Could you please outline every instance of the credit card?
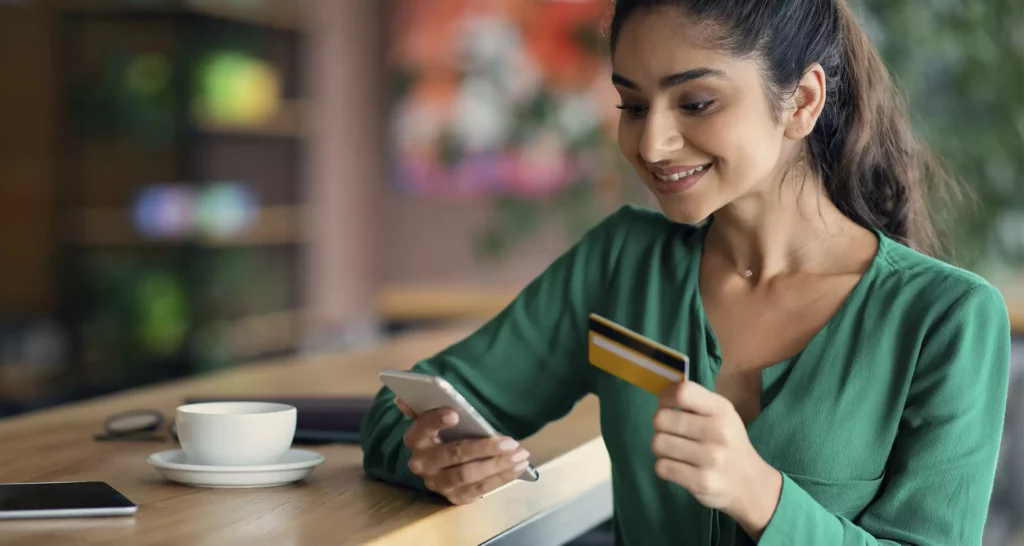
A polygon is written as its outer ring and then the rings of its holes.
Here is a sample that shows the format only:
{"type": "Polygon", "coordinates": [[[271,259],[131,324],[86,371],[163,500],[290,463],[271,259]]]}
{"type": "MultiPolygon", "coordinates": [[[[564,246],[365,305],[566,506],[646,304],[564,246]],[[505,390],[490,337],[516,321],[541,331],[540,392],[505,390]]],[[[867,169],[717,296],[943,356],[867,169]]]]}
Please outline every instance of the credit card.
{"type": "Polygon", "coordinates": [[[596,314],[589,314],[589,345],[588,356],[591,364],[628,382],[652,393],[659,394],[666,388],[687,378],[689,362],[685,355],[641,335],[596,314]]]}

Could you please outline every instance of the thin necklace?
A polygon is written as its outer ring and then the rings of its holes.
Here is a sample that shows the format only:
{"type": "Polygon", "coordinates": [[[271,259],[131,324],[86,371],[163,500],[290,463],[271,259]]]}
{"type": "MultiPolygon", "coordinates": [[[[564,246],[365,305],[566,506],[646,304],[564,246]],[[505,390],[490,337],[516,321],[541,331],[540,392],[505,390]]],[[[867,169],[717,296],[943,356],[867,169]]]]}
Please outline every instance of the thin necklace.
{"type": "MultiPolygon", "coordinates": [[[[786,259],[790,259],[806,250],[815,244],[819,242],[829,236],[831,235],[827,233],[812,241],[803,247],[786,256],[786,259]]],[[[748,280],[752,278],[754,274],[751,269],[746,269],[739,272],[743,278],[748,280]]]]}

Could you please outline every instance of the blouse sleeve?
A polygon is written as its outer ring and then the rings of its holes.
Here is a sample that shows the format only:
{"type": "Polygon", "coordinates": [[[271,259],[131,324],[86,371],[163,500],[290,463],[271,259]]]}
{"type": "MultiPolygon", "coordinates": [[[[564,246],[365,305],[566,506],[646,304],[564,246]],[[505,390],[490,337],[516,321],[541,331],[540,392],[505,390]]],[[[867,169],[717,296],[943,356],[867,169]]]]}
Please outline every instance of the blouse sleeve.
{"type": "Polygon", "coordinates": [[[980,545],[989,505],[1004,420],[1010,361],[1010,333],[1007,310],[999,292],[988,284],[975,286],[958,299],[927,336],[918,360],[894,448],[886,467],[885,483],[879,497],[854,522],[831,514],[790,478],[784,476],[781,497],[775,513],[758,543],[762,546],[813,544],[844,546],[904,545],[923,546],[955,546],[980,545]]]}
{"type": "MultiPolygon", "coordinates": [[[[438,354],[415,365],[413,370],[446,378],[500,433],[517,438],[529,436],[549,422],[566,415],[591,388],[586,354],[587,318],[595,300],[607,292],[624,229],[624,217],[629,211],[624,209],[606,219],[525,288],[507,308],[469,337],[438,354]]],[[[385,388],[379,392],[361,431],[364,469],[372,477],[412,487],[423,489],[422,481],[408,470],[409,451],[403,445],[403,434],[413,422],[400,412],[393,402],[395,395],[385,388]]]]}

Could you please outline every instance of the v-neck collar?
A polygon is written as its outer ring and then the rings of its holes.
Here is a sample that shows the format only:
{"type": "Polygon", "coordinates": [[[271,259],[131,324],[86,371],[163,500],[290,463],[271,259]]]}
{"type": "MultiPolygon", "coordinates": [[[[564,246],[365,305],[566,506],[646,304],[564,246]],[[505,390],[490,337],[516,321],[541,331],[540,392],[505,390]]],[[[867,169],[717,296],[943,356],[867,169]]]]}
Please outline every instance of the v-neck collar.
{"type": "MultiPolygon", "coordinates": [[[[763,400],[766,385],[770,385],[799,361],[800,357],[818,344],[826,342],[834,330],[850,312],[850,307],[863,300],[864,293],[869,290],[872,281],[885,261],[890,239],[876,228],[869,228],[878,240],[876,252],[867,269],[833,315],[819,331],[815,333],[802,349],[790,357],[761,369],[761,396],[763,400]]],[[[698,248],[692,253],[690,266],[693,272],[693,282],[691,288],[698,318],[706,340],[706,346],[712,370],[708,389],[713,390],[722,364],[720,344],[707,316],[700,288],[700,269],[706,244],[706,238],[714,219],[710,217],[703,225],[699,226],[698,240],[698,248]]],[[[763,421],[762,417],[775,400],[771,399],[767,404],[762,403],[760,411],[747,427],[748,433],[753,434],[758,424],[763,421]]]]}

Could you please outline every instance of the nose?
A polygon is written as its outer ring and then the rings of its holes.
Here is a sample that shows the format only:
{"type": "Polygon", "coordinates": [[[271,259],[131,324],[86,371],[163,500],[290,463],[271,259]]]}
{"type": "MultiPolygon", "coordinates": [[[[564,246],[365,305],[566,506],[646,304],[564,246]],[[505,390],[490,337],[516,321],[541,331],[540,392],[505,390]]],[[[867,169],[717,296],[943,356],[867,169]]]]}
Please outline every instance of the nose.
{"type": "Polygon", "coordinates": [[[643,130],[640,142],[639,151],[642,159],[649,164],[654,164],[668,160],[685,146],[684,139],[672,115],[649,112],[643,130]]]}

